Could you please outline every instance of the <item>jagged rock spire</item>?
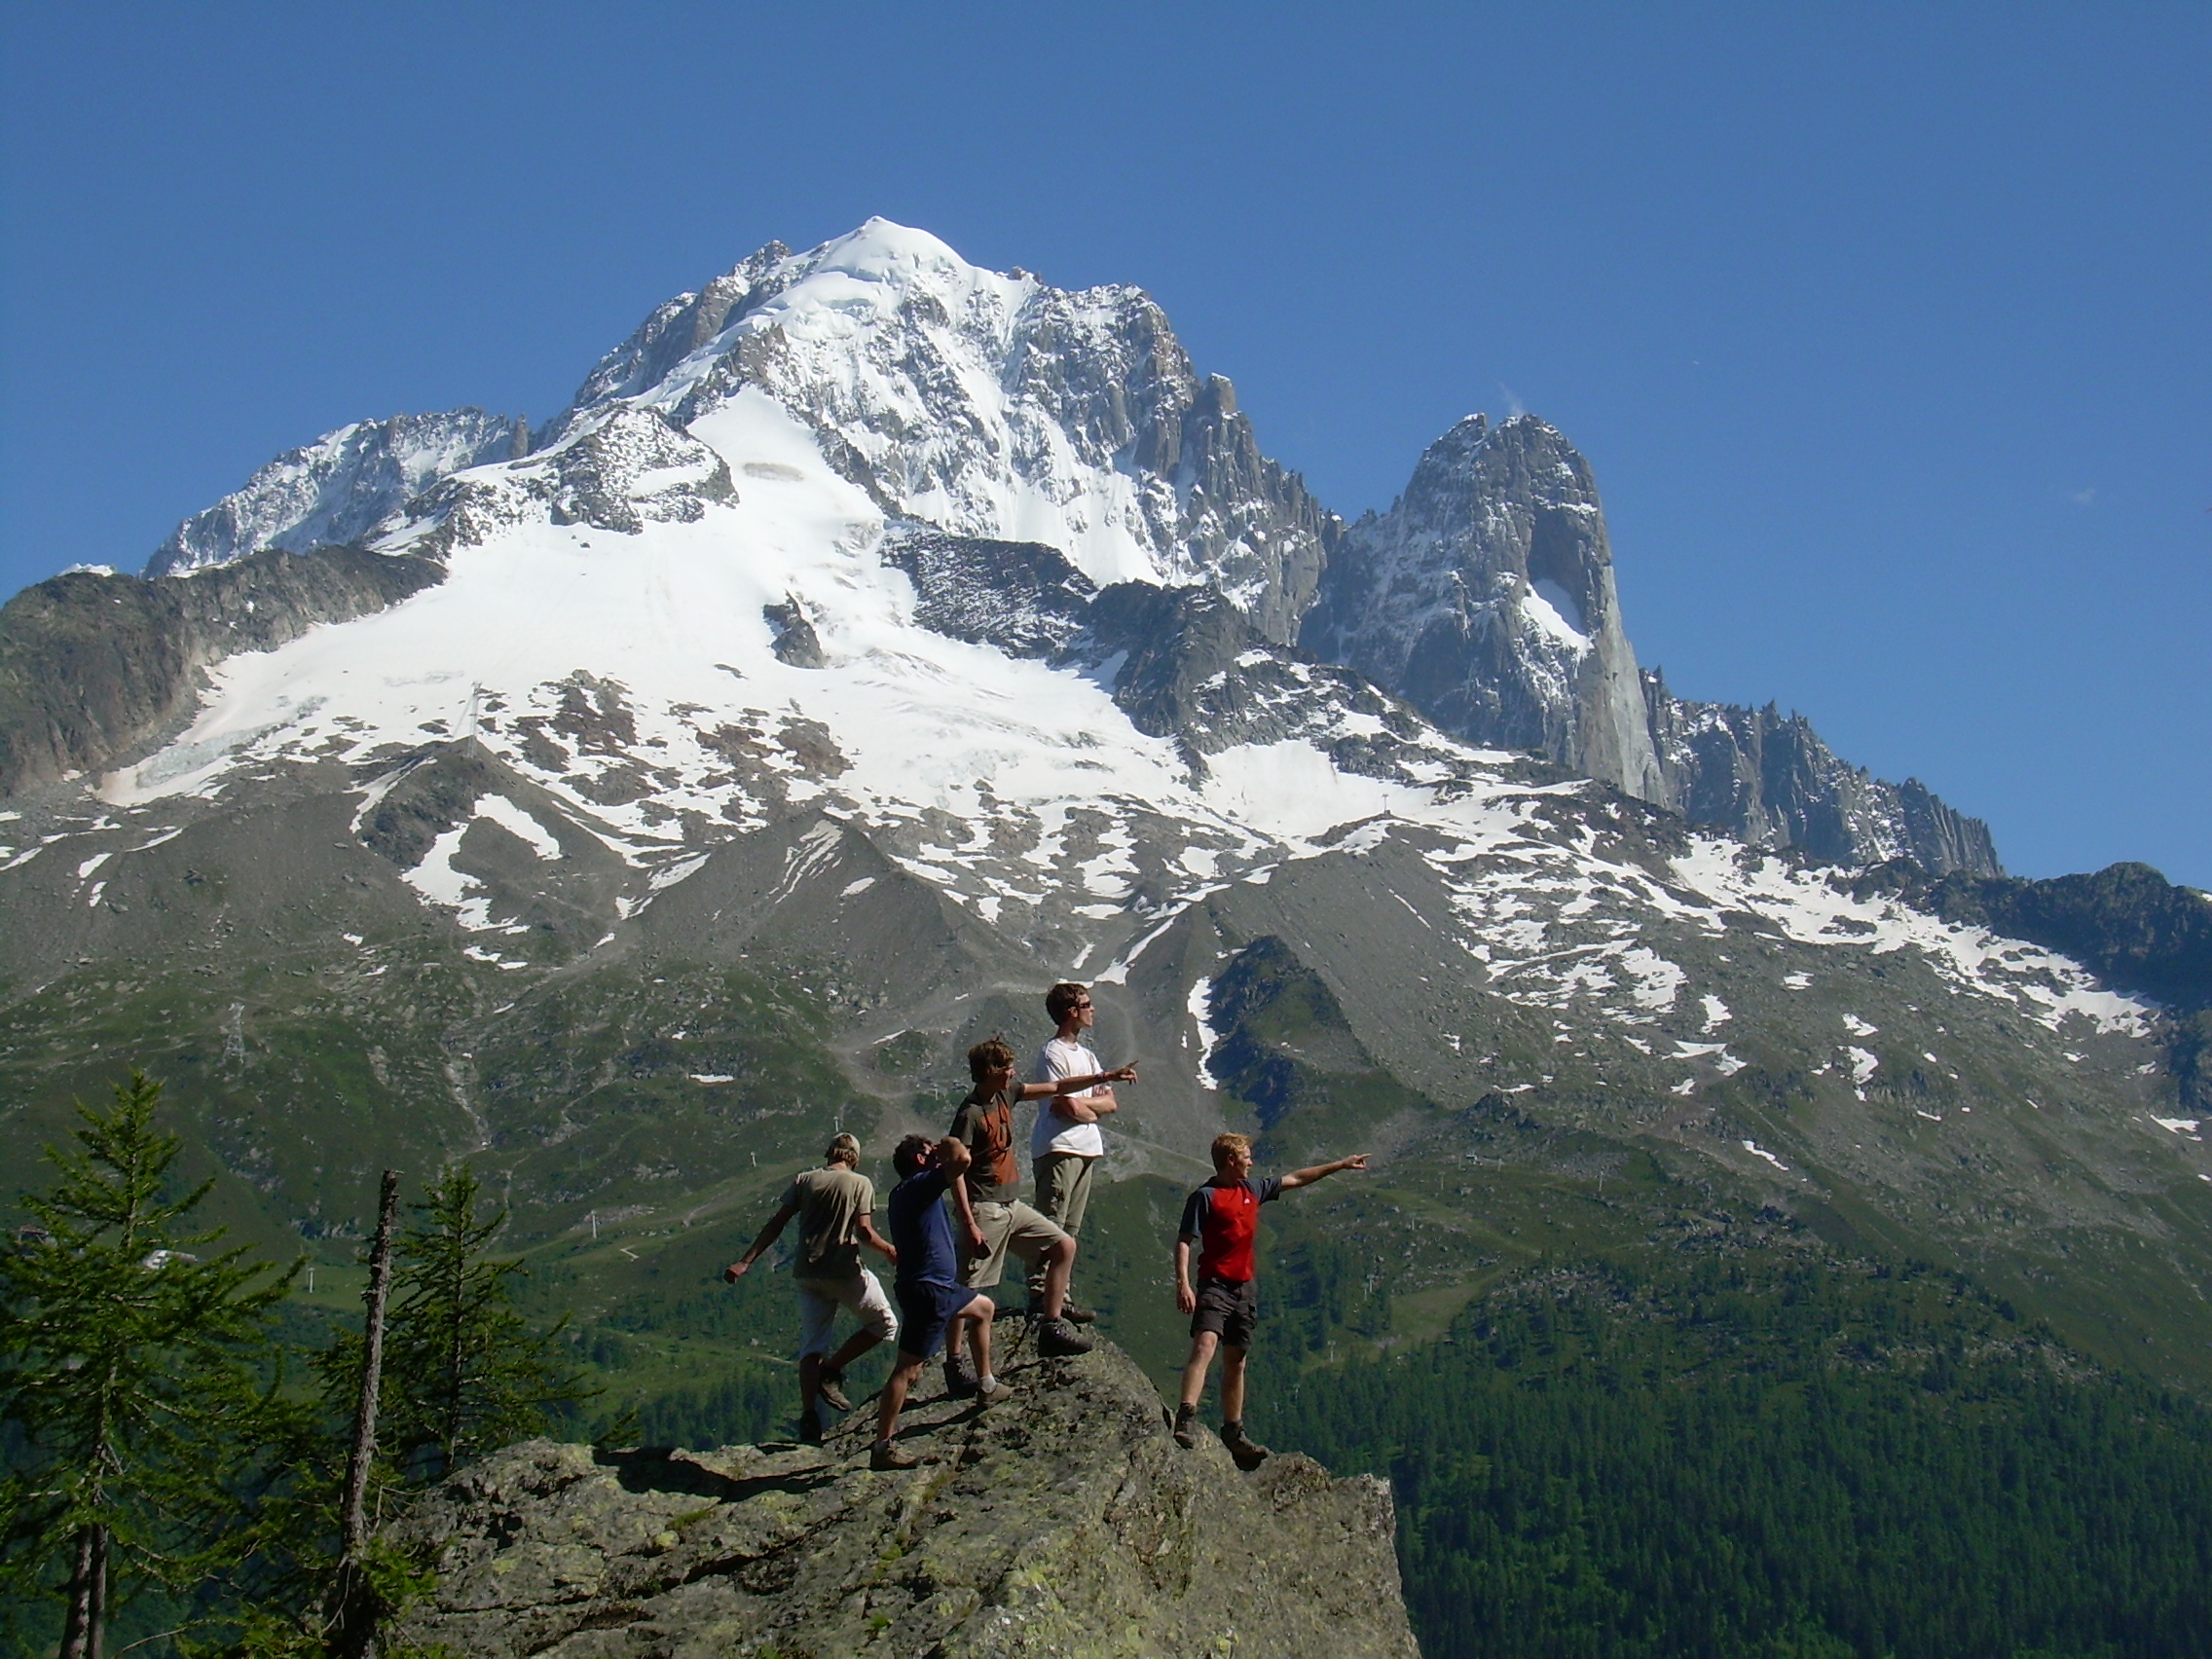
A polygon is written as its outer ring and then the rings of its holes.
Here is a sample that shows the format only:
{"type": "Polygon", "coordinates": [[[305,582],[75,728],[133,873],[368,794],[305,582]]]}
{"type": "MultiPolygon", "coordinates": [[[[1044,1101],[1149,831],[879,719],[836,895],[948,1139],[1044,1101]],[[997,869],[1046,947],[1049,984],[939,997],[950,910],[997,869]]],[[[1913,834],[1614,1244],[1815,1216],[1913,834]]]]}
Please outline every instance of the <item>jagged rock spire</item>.
{"type": "Polygon", "coordinates": [[[1556,429],[1532,417],[1518,417],[1494,427],[1479,413],[1458,423],[1423,455],[1404,494],[1384,515],[1368,515],[1347,530],[1304,624],[1301,642],[1321,655],[1347,664],[1412,703],[1447,731],[1478,744],[1537,752],[1663,805],[1673,802],[1669,780],[1653,754],[1636,659],[1621,623],[1605,528],[1589,465],[1556,429]]]}

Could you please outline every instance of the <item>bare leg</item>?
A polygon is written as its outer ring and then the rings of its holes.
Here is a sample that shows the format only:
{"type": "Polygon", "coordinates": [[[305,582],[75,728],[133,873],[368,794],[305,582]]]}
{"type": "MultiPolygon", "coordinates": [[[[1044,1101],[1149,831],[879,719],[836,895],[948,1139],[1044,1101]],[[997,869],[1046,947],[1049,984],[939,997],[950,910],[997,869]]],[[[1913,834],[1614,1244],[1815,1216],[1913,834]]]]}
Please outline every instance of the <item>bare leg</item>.
{"type": "MultiPolygon", "coordinates": [[[[822,1368],[833,1375],[840,1375],[853,1363],[884,1340],[865,1328],[855,1331],[822,1368]]],[[[802,1365],[802,1393],[806,1385],[802,1365]]]]}
{"type": "Polygon", "coordinates": [[[1229,1422],[1242,1422],[1245,1389],[1247,1348],[1226,1345],[1223,1349],[1223,1370],[1221,1389],[1224,1419],[1229,1422]]]}
{"type": "MultiPolygon", "coordinates": [[[[1219,1343],[1218,1333],[1207,1331],[1194,1336],[1190,1356],[1184,1372],[1180,1404],[1195,1411],[1202,1394],[1207,1373],[1219,1343]]],[[[1239,1400],[1241,1404],[1241,1350],[1231,1350],[1237,1354],[1239,1400]]]]}
{"type": "Polygon", "coordinates": [[[1073,1237],[1065,1237],[1051,1246],[1043,1257],[1046,1268],[1044,1290],[1037,1309],[1041,1317],[1048,1320],[1057,1319],[1062,1311],[1077,1247],[1073,1237]]]}
{"type": "MultiPolygon", "coordinates": [[[[987,1318],[965,1318],[961,1321],[966,1330],[970,1355],[978,1379],[992,1375],[990,1358],[992,1320],[987,1318]]],[[[986,1306],[995,1317],[995,1303],[985,1296],[977,1300],[986,1306]]]]}
{"type": "Polygon", "coordinates": [[[963,1317],[969,1323],[971,1350],[978,1378],[991,1376],[991,1331],[996,1309],[995,1301],[986,1295],[978,1295],[963,1311],[963,1317]]]}
{"type": "Polygon", "coordinates": [[[916,1356],[900,1351],[898,1360],[883,1389],[879,1402],[877,1442],[887,1444],[893,1439],[899,1418],[910,1387],[926,1362],[926,1356],[916,1356]]]}

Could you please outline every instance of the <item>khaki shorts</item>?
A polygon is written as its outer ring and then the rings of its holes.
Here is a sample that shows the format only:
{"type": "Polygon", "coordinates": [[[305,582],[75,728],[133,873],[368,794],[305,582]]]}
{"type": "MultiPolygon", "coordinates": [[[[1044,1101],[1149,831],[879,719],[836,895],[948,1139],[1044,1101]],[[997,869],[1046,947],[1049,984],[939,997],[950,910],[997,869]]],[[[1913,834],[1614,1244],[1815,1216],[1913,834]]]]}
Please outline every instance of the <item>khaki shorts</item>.
{"type": "Polygon", "coordinates": [[[837,1311],[844,1308],[859,1316],[862,1326],[880,1340],[889,1340],[897,1334],[898,1322],[877,1277],[865,1269],[852,1276],[839,1278],[794,1277],[802,1313],[800,1357],[829,1355],[832,1350],[831,1337],[837,1311]]]}
{"type": "Polygon", "coordinates": [[[1051,1248],[1070,1235],[1031,1206],[1021,1202],[1007,1204],[978,1202],[974,1205],[976,1221],[986,1241],[985,1253],[969,1259],[962,1270],[962,1284],[977,1291],[998,1285],[1002,1277],[1005,1260],[1010,1250],[1031,1268],[1037,1266],[1051,1248]]]}

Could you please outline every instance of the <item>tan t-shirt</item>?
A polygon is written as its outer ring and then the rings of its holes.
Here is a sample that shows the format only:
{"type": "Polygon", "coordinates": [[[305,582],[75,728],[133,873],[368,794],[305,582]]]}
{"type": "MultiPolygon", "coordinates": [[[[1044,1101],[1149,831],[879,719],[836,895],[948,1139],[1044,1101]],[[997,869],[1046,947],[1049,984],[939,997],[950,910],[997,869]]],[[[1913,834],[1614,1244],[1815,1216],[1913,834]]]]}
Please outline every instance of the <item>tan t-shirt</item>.
{"type": "Polygon", "coordinates": [[[875,1209],[872,1182],[842,1164],[807,1170],[796,1176],[783,1202],[797,1209],[800,1234],[793,1273],[806,1277],[847,1278],[861,1272],[859,1217],[875,1209]]]}

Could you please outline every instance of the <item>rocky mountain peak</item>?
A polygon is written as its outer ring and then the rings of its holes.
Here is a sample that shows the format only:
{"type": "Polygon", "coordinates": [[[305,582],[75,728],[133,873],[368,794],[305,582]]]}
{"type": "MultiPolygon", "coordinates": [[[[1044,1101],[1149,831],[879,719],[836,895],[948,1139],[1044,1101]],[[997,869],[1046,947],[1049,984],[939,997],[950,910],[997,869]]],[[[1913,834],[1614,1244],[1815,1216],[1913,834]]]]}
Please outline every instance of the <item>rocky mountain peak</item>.
{"type": "Polygon", "coordinates": [[[1621,624],[1604,524],[1590,466],[1558,430],[1532,416],[1516,417],[1494,427],[1476,414],[1457,423],[1422,456],[1405,491],[1386,514],[1366,516],[1346,531],[1303,626],[1303,644],[1404,697],[1451,734],[1480,745],[1533,751],[1666,805],[1672,790],[1653,754],[1634,653],[1621,624]]]}
{"type": "MultiPolygon", "coordinates": [[[[1347,529],[1261,449],[1229,379],[1198,373],[1152,298],[1126,284],[1064,291],[1028,273],[981,270],[930,234],[878,218],[803,253],[772,241],[704,285],[664,303],[596,367],[534,447],[524,424],[472,409],[357,424],[275,460],[235,495],[182,525],[154,560],[157,571],[202,571],[265,546],[303,552],[344,543],[434,561],[535,528],[643,534],[648,526],[697,526],[719,547],[728,532],[707,516],[759,488],[771,521],[793,482],[821,481],[802,538],[858,565],[830,580],[847,588],[898,570],[912,583],[922,627],[1040,660],[1070,650],[1100,592],[1128,589],[1094,619],[1161,618],[1163,634],[1136,641],[1113,695],[1145,732],[1176,738],[1196,777],[1204,755],[1299,731],[1342,746],[1354,735],[1433,748],[1367,708],[1370,682],[1464,744],[1530,753],[1751,840],[1852,864],[1908,855],[1933,871],[1998,869],[1987,832],[1920,787],[1871,780],[1832,756],[1801,721],[1675,698],[1639,667],[1621,619],[1604,517],[1591,466],[1556,427],[1532,416],[1464,418],[1428,447],[1391,509],[1347,529]]],[[[785,664],[818,668],[834,657],[830,598],[780,580],[742,608],[774,630],[785,664]]],[[[153,729],[135,717],[65,749],[81,760],[131,748],[153,729]]],[[[69,767],[49,743],[32,771],[69,767]]],[[[149,705],[173,712],[168,680],[149,705]]],[[[576,541],[533,538],[539,555],[576,541]]]]}

